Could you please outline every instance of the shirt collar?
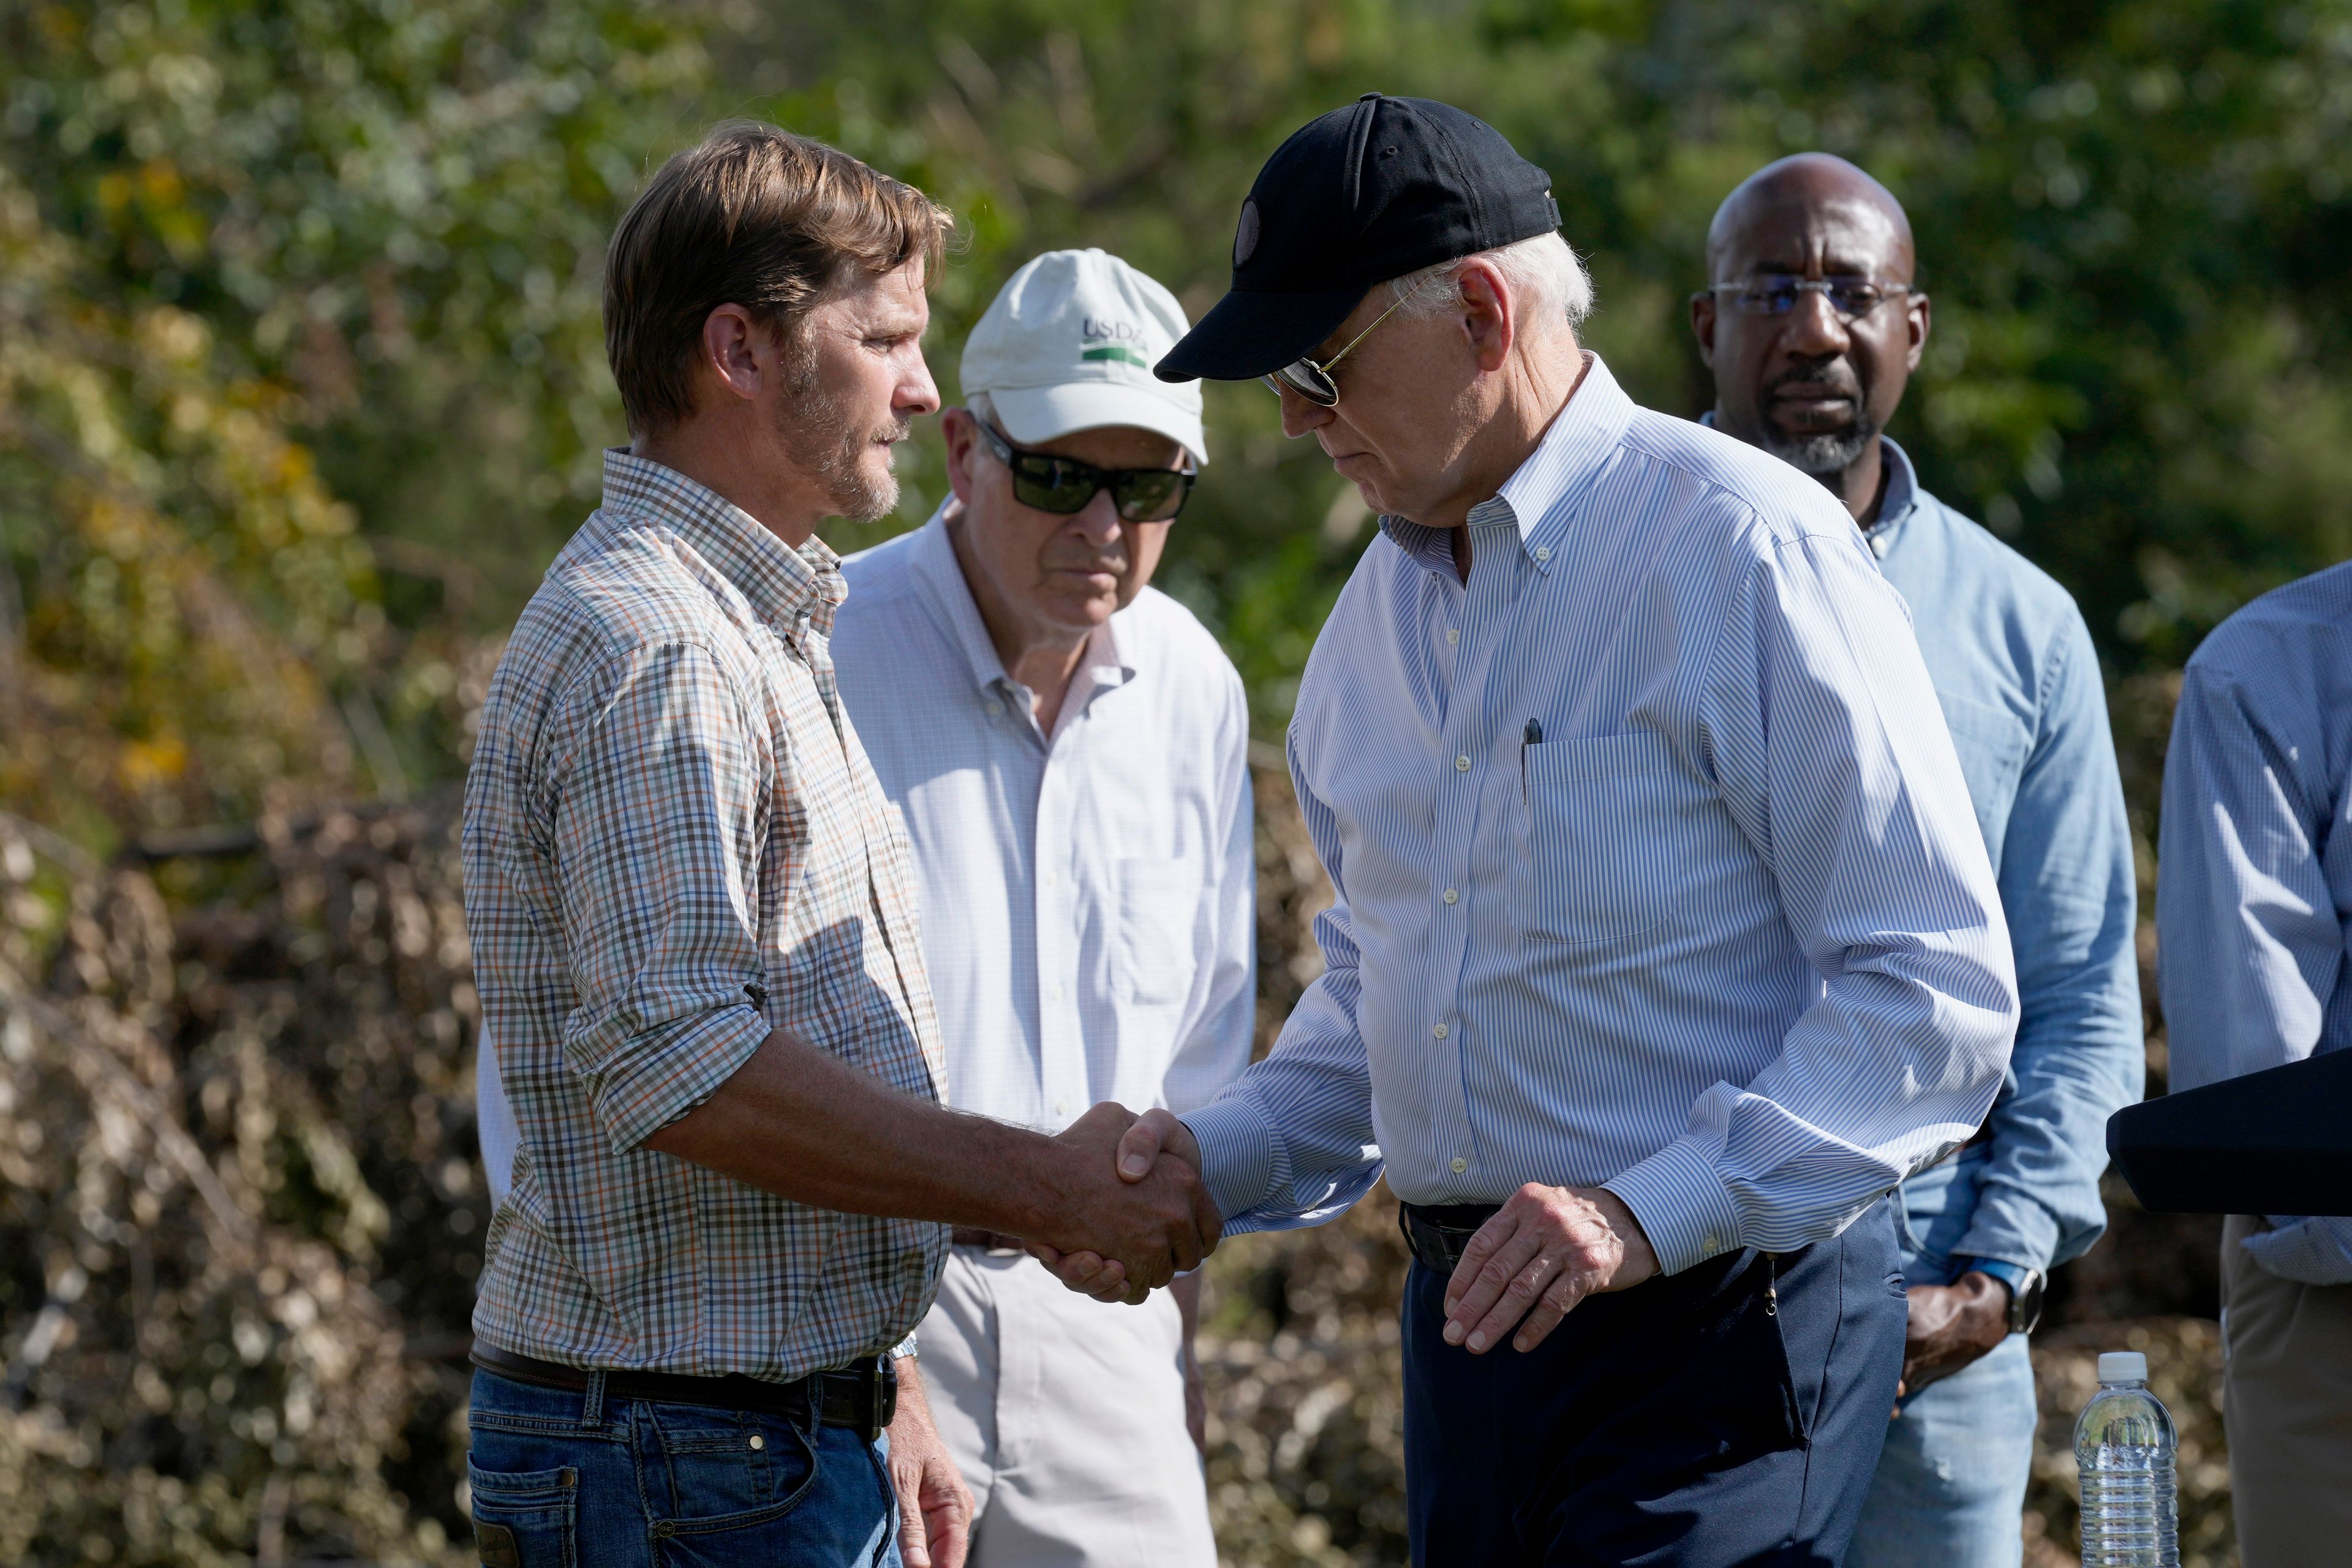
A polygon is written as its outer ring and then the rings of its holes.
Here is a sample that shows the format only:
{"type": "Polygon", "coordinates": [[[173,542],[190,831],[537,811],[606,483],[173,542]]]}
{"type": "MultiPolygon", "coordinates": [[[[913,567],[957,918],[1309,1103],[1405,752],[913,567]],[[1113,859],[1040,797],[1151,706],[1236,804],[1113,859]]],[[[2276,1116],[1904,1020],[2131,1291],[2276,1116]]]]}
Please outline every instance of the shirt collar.
{"type": "MultiPolygon", "coordinates": [[[[1875,552],[1883,555],[1916,507],[1919,494],[1916,471],[1906,453],[1891,437],[1881,435],[1882,462],[1885,474],[1878,521],[1863,532],[1872,542],[1875,552]]],[[[1714,409],[1702,414],[1698,422],[1710,428],[1717,428],[1714,409]]]]}
{"type": "Polygon", "coordinates": [[[1915,468],[1906,453],[1891,437],[1880,437],[1884,479],[1878,519],[1865,532],[1880,554],[1884,552],[1917,507],[1919,493],[1915,468]]]}
{"type": "MultiPolygon", "coordinates": [[[[1000,683],[1013,685],[979,611],[948,532],[945,500],[910,542],[910,562],[923,592],[944,622],[975,686],[983,691],[1000,683]]],[[[1118,628],[1126,612],[1119,611],[1091,635],[1071,686],[1073,697],[1090,677],[1098,687],[1120,684],[1135,676],[1118,628]]]]}
{"type": "MultiPolygon", "coordinates": [[[[1615,450],[1636,410],[1596,353],[1585,351],[1585,368],[1579,386],[1540,437],[1537,447],[1492,497],[1470,509],[1466,521],[1473,529],[1508,523],[1518,532],[1522,548],[1538,571],[1549,572],[1559,539],[1574,515],[1578,502],[1615,450]]],[[[1428,528],[1394,516],[1382,516],[1380,527],[1412,559],[1431,572],[1450,575],[1454,570],[1446,531],[1428,528]]]]}
{"type": "Polygon", "coordinates": [[[602,510],[617,520],[651,521],[671,531],[740,592],[763,621],[789,626],[805,616],[818,633],[830,636],[835,610],[848,593],[836,553],[814,535],[795,551],[750,514],[706,487],[665,466],[617,447],[604,451],[602,510]]]}

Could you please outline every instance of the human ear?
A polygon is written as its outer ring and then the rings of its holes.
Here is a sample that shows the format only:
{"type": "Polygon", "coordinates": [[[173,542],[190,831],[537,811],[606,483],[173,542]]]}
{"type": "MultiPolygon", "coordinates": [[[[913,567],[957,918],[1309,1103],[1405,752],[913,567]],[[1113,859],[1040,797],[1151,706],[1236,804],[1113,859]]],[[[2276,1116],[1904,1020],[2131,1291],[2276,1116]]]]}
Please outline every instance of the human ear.
{"type": "Polygon", "coordinates": [[[704,364],[730,394],[747,402],[757,398],[764,363],[767,333],[740,304],[727,303],[716,307],[706,319],[700,337],[704,364]]]}
{"type": "Polygon", "coordinates": [[[1457,275],[1461,292],[1460,317],[1464,331],[1475,354],[1480,371],[1490,374],[1502,368],[1516,340],[1517,305],[1497,270],[1482,258],[1465,262],[1457,275]]]}
{"type": "Polygon", "coordinates": [[[954,407],[945,410],[940,424],[945,448],[947,473],[953,495],[967,506],[971,505],[977,487],[975,466],[978,459],[979,438],[975,417],[967,408],[954,407]]]}
{"type": "Polygon", "coordinates": [[[1715,353],[1715,336],[1717,321],[1717,302],[1712,291],[1701,291],[1692,295],[1690,301],[1691,322],[1703,364],[1712,371],[1715,353]]]}
{"type": "Polygon", "coordinates": [[[1906,315],[1908,335],[1907,369],[1916,372],[1923,357],[1925,346],[1930,334],[1931,320],[1930,300],[1927,295],[1920,294],[1911,297],[1906,315]]]}

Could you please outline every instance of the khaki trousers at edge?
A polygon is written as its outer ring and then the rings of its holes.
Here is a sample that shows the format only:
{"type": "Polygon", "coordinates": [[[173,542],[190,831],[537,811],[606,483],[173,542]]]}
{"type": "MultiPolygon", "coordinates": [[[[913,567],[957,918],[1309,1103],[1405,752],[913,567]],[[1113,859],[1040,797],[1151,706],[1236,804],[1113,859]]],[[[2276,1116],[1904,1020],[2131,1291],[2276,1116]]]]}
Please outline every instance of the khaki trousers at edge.
{"type": "Polygon", "coordinates": [[[2221,1260],[2225,1355],[2225,1413],[2235,1521],[2243,1568],[2311,1568],[2352,1561],[2352,1285],[2310,1286],[2280,1279],[2260,1267],[2239,1244],[2263,1226],[2260,1220],[2233,1215],[2225,1224],[2221,1260]]]}
{"type": "Polygon", "coordinates": [[[1180,1309],[1165,1290],[1138,1307],[1099,1303],[1070,1291],[1028,1257],[958,1247],[948,1259],[936,1304],[919,1329],[919,1355],[932,1410],[942,1438],[974,1496],[977,1513],[971,1568],[1216,1568],[1203,1473],[1184,1422],[1180,1309]]]}

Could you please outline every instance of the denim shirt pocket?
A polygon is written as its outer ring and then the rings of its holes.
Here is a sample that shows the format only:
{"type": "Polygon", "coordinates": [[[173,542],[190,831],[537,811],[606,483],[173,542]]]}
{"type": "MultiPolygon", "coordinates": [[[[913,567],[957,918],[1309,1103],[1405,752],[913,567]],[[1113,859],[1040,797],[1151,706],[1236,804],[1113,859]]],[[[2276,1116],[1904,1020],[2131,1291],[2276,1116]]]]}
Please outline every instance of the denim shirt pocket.
{"type": "Polygon", "coordinates": [[[1937,693],[1987,849],[1997,858],[2033,738],[2026,723],[2004,708],[1961,697],[1937,687],[1937,693]]]}

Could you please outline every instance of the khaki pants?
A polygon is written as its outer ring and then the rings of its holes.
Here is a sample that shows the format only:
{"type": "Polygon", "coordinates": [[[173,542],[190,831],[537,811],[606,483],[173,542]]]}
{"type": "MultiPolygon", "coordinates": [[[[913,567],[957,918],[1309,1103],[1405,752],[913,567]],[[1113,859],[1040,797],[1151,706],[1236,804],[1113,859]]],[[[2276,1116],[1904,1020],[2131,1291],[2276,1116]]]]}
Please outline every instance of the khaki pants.
{"type": "Polygon", "coordinates": [[[2221,1264],[2225,1356],[2225,1415],[2236,1527],[2243,1568],[2308,1568],[2352,1561],[2352,1285],[2312,1286],[2284,1280],[2265,1271],[2239,1245],[2264,1222],[2233,1215],[2225,1223],[2221,1264]]]}
{"type": "Polygon", "coordinates": [[[1202,1461],[1186,1431],[1179,1308],[1165,1289],[1141,1306],[1108,1305],[1071,1292],[1028,1257],[958,1247],[950,1255],[935,1307],[918,1330],[922,1373],[940,1434],[973,1494],[977,1510],[971,1568],[1215,1568],[1218,1557],[1211,1531],[1202,1461]]]}

